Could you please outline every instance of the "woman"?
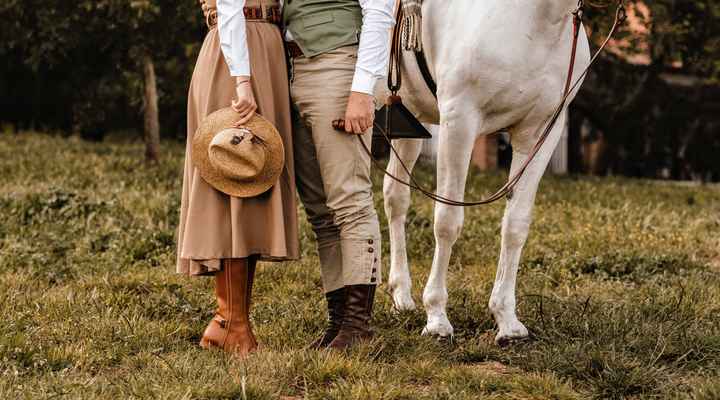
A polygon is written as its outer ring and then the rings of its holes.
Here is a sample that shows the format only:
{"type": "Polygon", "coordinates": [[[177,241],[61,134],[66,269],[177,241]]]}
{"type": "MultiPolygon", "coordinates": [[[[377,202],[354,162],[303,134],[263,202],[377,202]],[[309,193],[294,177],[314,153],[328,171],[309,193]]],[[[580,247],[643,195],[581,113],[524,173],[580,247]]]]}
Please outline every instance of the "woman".
{"type": "Polygon", "coordinates": [[[200,345],[205,348],[217,347],[244,356],[258,348],[249,317],[253,281],[257,261],[284,261],[298,258],[296,208],[287,71],[283,44],[279,28],[280,10],[278,0],[200,0],[209,30],[201,49],[190,86],[188,105],[188,135],[179,228],[177,272],[193,276],[214,275],[218,308],[217,313],[204,332],[200,345]],[[257,197],[241,199],[229,196],[215,189],[202,179],[191,161],[192,137],[203,118],[214,111],[230,106],[239,114],[239,125],[248,122],[256,111],[273,124],[280,132],[285,150],[285,167],[278,182],[267,192],[257,197]]]}

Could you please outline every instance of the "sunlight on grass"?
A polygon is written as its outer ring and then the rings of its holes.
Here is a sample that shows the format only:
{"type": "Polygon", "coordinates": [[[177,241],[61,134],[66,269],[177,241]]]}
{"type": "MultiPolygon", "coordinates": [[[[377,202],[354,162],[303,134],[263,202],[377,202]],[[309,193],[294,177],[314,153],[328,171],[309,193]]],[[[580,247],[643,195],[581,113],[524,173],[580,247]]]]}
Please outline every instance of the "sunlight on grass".
{"type": "MultiPolygon", "coordinates": [[[[47,398],[279,399],[454,399],[719,398],[720,360],[720,189],[716,186],[686,186],[617,178],[546,177],[540,188],[534,222],[521,264],[518,292],[519,314],[532,333],[532,340],[502,350],[492,343],[494,324],[486,308],[494,277],[503,204],[467,210],[465,226],[451,260],[449,314],[457,335],[449,341],[419,336],[425,322],[423,311],[395,314],[388,293],[379,293],[375,314],[376,338],[347,355],[303,350],[321,330],[325,319],[317,257],[308,224],[301,220],[302,261],[284,264],[264,264],[257,273],[253,319],[264,350],[245,361],[198,348],[197,341],[214,308],[211,281],[174,275],[174,236],[178,218],[182,144],[166,143],[163,162],[152,169],[141,164],[142,148],[139,144],[90,143],[34,134],[0,135],[0,268],[0,399],[47,398]]],[[[408,220],[408,247],[413,279],[413,295],[419,305],[433,250],[432,202],[416,195],[408,220]]],[[[467,199],[475,199],[500,185],[505,174],[474,172],[470,177],[467,199]]],[[[432,170],[425,165],[417,173],[426,186],[433,185],[432,170]]],[[[382,213],[381,175],[375,170],[376,204],[382,213]]]]}

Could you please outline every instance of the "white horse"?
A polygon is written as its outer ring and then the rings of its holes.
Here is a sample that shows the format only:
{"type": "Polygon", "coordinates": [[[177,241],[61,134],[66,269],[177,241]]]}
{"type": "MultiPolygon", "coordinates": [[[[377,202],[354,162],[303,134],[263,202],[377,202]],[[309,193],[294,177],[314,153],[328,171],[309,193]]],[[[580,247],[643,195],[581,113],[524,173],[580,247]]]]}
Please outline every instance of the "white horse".
{"type": "MultiPolygon", "coordinates": [[[[573,19],[571,12],[577,7],[577,0],[423,0],[423,45],[429,68],[437,83],[437,100],[433,97],[419,71],[414,55],[403,51],[401,66],[404,82],[400,94],[404,103],[421,122],[440,125],[437,164],[437,195],[462,202],[475,138],[504,130],[510,131],[513,150],[511,174],[519,169],[537,140],[539,130],[561,101],[567,76],[573,37],[573,19]]],[[[567,113],[564,109],[540,152],[533,159],[508,200],[502,224],[502,242],[496,277],[489,305],[498,327],[496,343],[501,344],[528,336],[528,331],[516,316],[516,280],[520,256],[528,234],[537,188],[562,133],[567,113]]],[[[464,208],[436,203],[434,229],[436,244],[431,272],[423,293],[423,302],[428,316],[423,334],[449,336],[453,334],[453,328],[447,316],[447,272],[452,249],[460,234],[464,218],[464,208]]],[[[389,220],[391,255],[391,266],[388,282],[396,310],[414,310],[406,247],[405,223],[410,201],[410,189],[386,177],[384,183],[385,210],[389,220]]],[[[406,165],[411,169],[418,158],[422,144],[419,140],[394,140],[393,144],[406,165]]],[[[581,28],[574,79],[578,79],[590,62],[590,50],[585,31],[581,28]]],[[[408,177],[395,156],[391,156],[387,171],[407,181],[408,177]]],[[[575,95],[575,90],[568,99],[568,104],[575,95]]]]}

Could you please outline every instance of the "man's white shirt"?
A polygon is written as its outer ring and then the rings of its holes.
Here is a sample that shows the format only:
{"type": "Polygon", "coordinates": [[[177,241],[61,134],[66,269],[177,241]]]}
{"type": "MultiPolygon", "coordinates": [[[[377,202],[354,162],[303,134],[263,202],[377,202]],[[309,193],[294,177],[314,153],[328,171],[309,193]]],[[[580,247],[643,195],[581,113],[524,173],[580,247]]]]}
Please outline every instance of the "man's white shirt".
{"type": "MultiPolygon", "coordinates": [[[[391,30],[395,22],[394,14],[395,0],[359,0],[362,10],[363,20],[358,53],[358,59],[351,90],[372,95],[377,81],[386,76],[389,53],[389,42],[391,30]]],[[[243,9],[245,5],[245,0],[217,0],[218,26],[221,49],[232,76],[247,76],[251,75],[247,42],[246,23],[243,9]]],[[[292,36],[288,30],[285,34],[285,39],[289,41],[293,40],[292,36]]]]}

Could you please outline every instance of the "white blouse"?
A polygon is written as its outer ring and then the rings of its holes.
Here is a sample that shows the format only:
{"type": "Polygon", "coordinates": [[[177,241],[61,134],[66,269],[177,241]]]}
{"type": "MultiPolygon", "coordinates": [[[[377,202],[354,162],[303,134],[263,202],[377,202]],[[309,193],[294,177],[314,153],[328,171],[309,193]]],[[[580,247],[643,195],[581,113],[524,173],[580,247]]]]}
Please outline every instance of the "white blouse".
{"type": "MultiPolygon", "coordinates": [[[[363,15],[363,21],[358,53],[358,59],[352,85],[352,91],[369,94],[373,94],[376,82],[386,76],[389,53],[390,32],[395,22],[394,12],[395,0],[359,0],[363,15]]],[[[222,51],[232,76],[247,76],[251,75],[248,49],[247,44],[246,23],[243,10],[246,0],[217,0],[218,30],[222,51]]],[[[290,32],[285,32],[285,39],[289,41],[293,40],[290,32]]]]}
{"type": "Polygon", "coordinates": [[[250,75],[250,70],[249,53],[247,43],[246,23],[243,10],[245,5],[245,0],[217,0],[218,32],[222,51],[230,72],[233,77],[250,75]]]}

